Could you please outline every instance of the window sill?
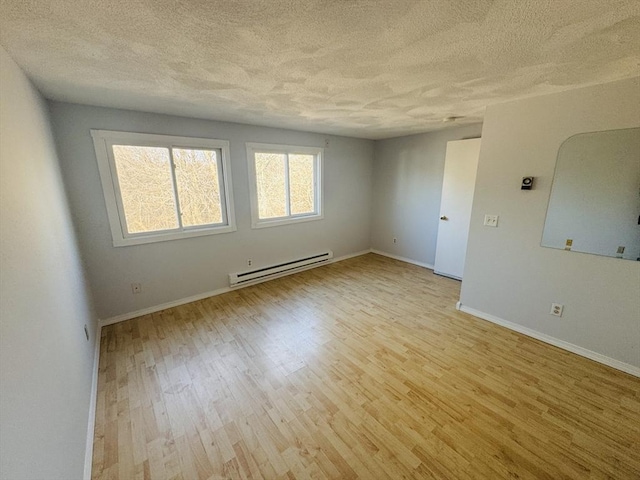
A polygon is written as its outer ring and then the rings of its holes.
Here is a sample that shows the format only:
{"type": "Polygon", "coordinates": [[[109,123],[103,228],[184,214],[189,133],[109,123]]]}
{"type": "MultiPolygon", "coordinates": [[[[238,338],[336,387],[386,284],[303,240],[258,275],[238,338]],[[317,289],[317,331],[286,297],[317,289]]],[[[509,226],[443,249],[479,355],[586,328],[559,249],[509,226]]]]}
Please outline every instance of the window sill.
{"type": "Polygon", "coordinates": [[[321,220],[325,217],[321,214],[316,215],[312,215],[297,217],[289,218],[282,218],[270,220],[260,220],[256,222],[252,222],[252,228],[255,229],[265,228],[307,222],[321,220]]]}
{"type": "Polygon", "coordinates": [[[118,247],[129,246],[168,241],[211,235],[227,233],[233,232],[237,230],[236,225],[226,225],[217,227],[197,229],[175,232],[169,232],[136,236],[132,237],[113,237],[113,243],[114,247],[118,247]]]}

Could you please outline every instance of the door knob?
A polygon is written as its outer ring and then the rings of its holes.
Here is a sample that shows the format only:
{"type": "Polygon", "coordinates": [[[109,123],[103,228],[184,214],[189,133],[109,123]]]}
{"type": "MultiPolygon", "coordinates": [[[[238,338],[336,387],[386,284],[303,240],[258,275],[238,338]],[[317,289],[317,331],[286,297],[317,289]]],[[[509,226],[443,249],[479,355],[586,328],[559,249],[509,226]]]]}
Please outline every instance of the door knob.
{"type": "Polygon", "coordinates": [[[441,216],[440,219],[441,220],[447,221],[448,219],[448,217],[446,216],[441,216]]]}

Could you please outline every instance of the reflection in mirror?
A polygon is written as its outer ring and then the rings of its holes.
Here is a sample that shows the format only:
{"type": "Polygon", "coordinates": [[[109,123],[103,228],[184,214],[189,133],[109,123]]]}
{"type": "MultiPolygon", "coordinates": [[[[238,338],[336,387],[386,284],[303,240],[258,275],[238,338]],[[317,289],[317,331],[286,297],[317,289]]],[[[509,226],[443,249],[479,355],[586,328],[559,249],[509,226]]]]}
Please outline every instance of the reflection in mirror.
{"type": "Polygon", "coordinates": [[[580,134],[570,137],[561,146],[559,150],[551,195],[542,240],[542,246],[640,261],[640,128],[633,128],[580,134]]]}

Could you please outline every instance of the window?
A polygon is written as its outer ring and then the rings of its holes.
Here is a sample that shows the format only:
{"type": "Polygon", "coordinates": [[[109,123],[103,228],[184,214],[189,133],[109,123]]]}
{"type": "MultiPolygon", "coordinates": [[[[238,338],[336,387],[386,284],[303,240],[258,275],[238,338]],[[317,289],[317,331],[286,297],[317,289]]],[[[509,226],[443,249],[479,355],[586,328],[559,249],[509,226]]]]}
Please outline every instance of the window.
{"type": "Polygon", "coordinates": [[[100,174],[105,197],[114,246],[123,246],[236,231],[232,205],[228,142],[217,140],[97,130],[92,130],[100,174]]]}
{"type": "Polygon", "coordinates": [[[319,148],[247,143],[247,153],[249,165],[251,199],[252,221],[253,229],[304,221],[322,219],[321,196],[321,166],[323,149],[319,148]]]}

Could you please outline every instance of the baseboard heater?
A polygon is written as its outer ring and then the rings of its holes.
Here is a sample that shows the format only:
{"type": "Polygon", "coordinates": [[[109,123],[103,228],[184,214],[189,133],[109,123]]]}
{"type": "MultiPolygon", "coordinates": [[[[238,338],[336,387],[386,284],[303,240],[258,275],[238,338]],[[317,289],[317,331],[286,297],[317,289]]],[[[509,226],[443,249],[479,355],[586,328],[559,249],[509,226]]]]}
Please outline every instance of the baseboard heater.
{"type": "Polygon", "coordinates": [[[326,262],[333,258],[333,251],[326,252],[279,264],[271,266],[260,268],[254,270],[229,274],[229,282],[232,287],[258,280],[262,280],[270,277],[279,276],[285,272],[289,272],[320,263],[326,262]]]}

